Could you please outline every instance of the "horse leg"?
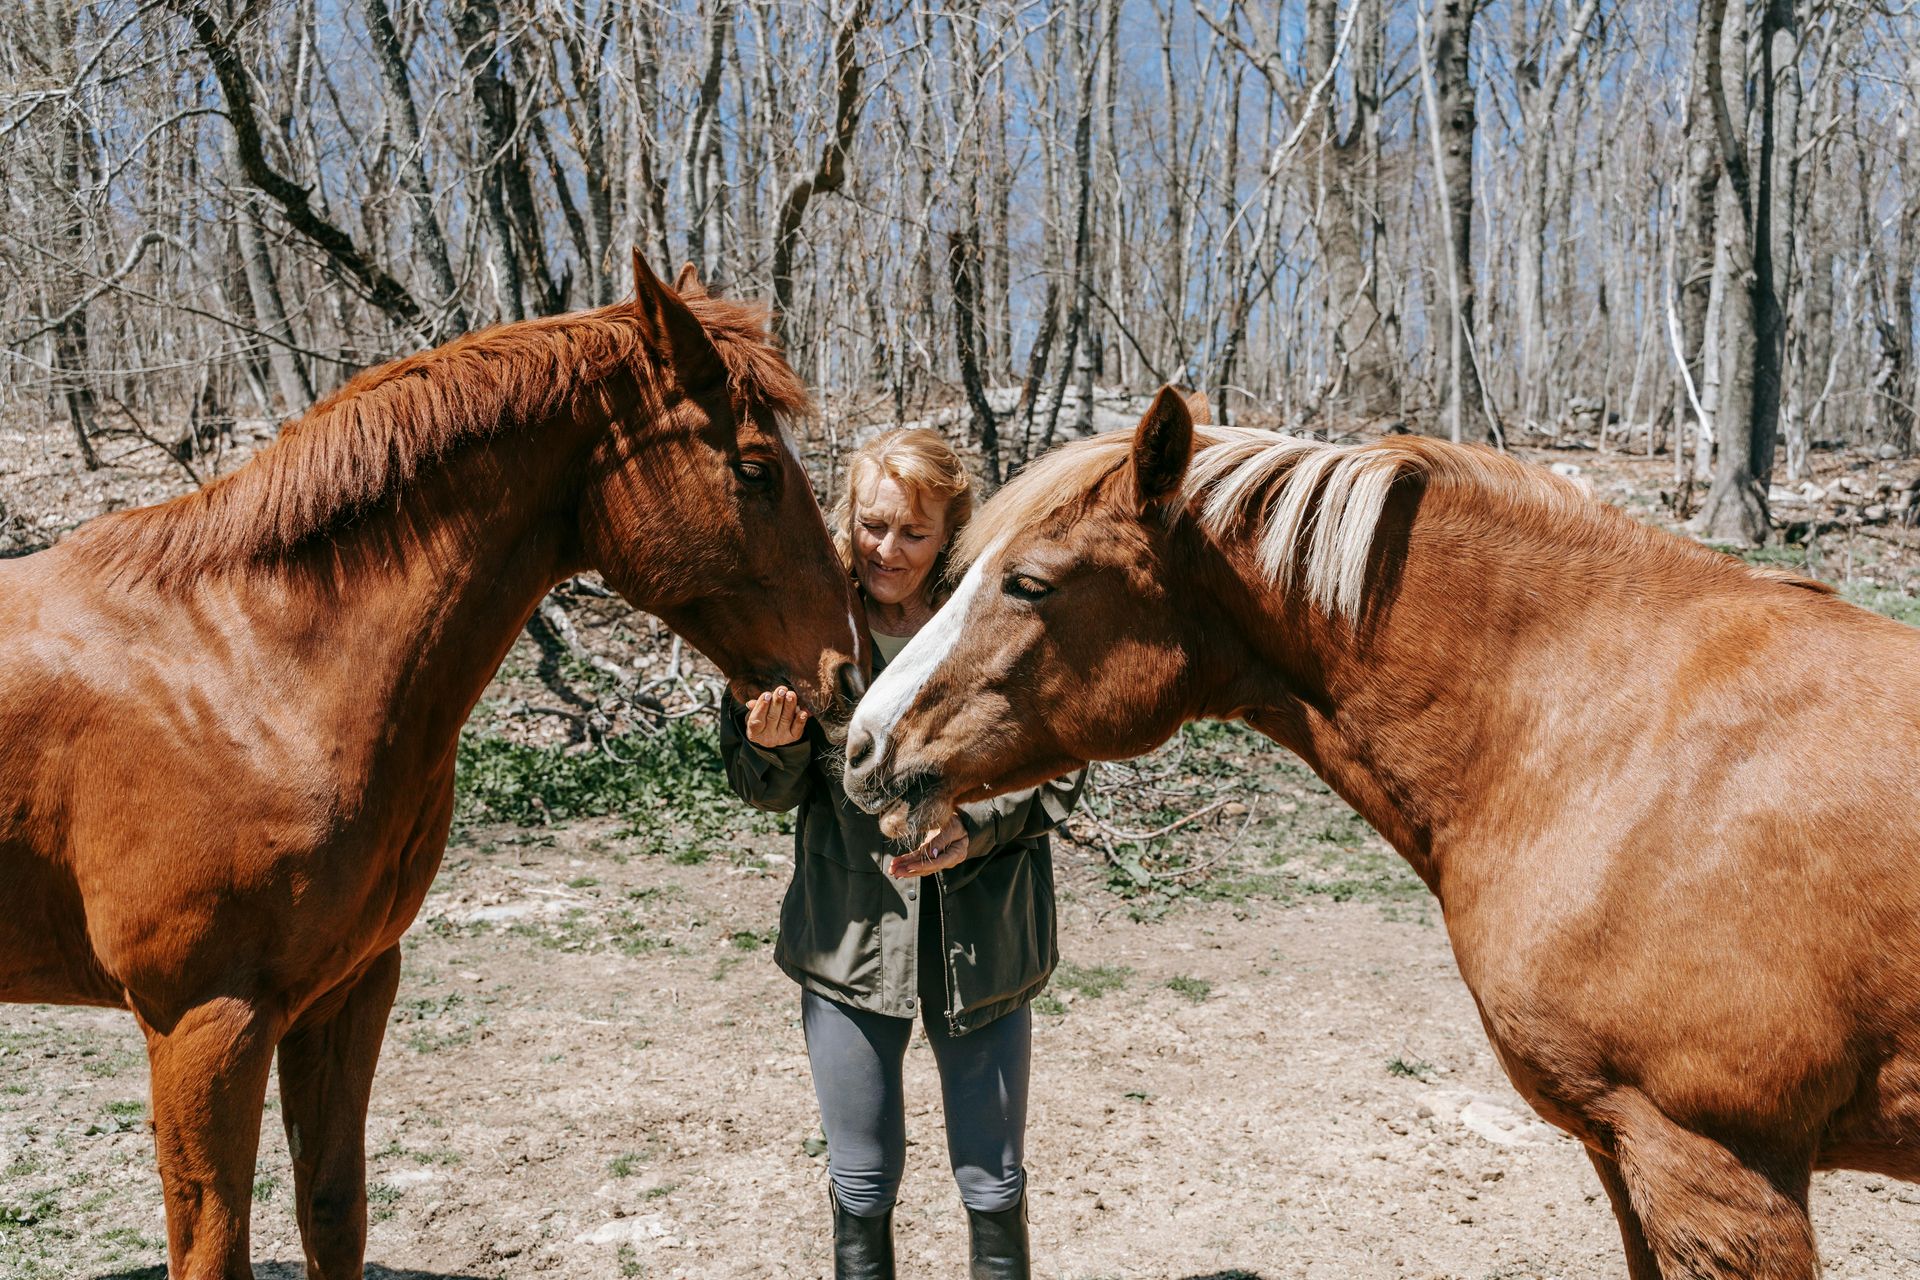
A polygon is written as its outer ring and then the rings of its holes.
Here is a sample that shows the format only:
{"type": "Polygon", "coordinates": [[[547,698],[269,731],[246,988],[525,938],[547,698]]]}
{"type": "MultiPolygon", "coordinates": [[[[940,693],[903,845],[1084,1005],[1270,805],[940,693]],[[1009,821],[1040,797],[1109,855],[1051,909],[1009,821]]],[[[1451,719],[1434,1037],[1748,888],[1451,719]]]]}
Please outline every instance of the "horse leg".
{"type": "Polygon", "coordinates": [[[1771,1152],[1763,1159],[1744,1158],[1726,1145],[1676,1124],[1641,1097],[1621,1108],[1626,1113],[1614,1124],[1615,1159],[1646,1244],[1666,1280],[1815,1280],[1819,1267],[1807,1204],[1812,1162],[1811,1151],[1789,1154],[1771,1152]]]}
{"type": "Polygon", "coordinates": [[[251,1280],[249,1233],[252,1188],[266,1084],[277,1027],[252,1004],[236,997],[221,997],[192,1008],[163,1032],[140,1020],[148,1042],[156,1152],[163,1186],[169,1240],[169,1276],[174,1280],[251,1280]]]}
{"type": "Polygon", "coordinates": [[[1639,1217],[1632,1205],[1628,1189],[1617,1161],[1598,1151],[1588,1147],[1587,1153],[1606,1192],[1620,1228],[1627,1256],[1629,1280],[1663,1280],[1657,1260],[1649,1246],[1639,1217]]]}
{"type": "Polygon", "coordinates": [[[293,1165],[296,1214],[310,1280],[360,1280],[366,1240],[365,1121],[376,1064],[400,972],[400,949],[396,946],[381,954],[351,987],[336,1008],[323,1005],[325,1016],[296,1025],[279,1043],[282,1109],[293,1165]]]}

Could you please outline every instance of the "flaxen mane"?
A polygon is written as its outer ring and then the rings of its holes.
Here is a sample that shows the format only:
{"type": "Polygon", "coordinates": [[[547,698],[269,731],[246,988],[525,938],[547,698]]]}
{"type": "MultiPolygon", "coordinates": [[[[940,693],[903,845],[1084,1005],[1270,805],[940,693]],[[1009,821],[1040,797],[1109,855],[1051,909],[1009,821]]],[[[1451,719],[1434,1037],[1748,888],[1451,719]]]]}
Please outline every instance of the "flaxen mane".
{"type": "MultiPolygon", "coordinates": [[[[1196,428],[1193,457],[1176,511],[1195,519],[1216,539],[1242,534],[1257,539],[1257,562],[1276,587],[1299,583],[1317,605],[1333,615],[1355,616],[1361,608],[1372,541],[1394,484],[1415,477],[1433,485],[1472,489],[1486,498],[1490,522],[1541,518],[1576,530],[1581,545],[1623,556],[1643,553],[1657,544],[1704,566],[1746,569],[1730,557],[1643,525],[1588,494],[1580,485],[1498,453],[1414,437],[1399,437],[1358,445],[1337,445],[1270,432],[1228,427],[1196,428]]],[[[1031,528],[1082,501],[1128,463],[1134,439],[1132,431],[1114,431],[1060,447],[1031,466],[986,503],[960,538],[954,563],[964,567],[1012,531],[1031,528]]],[[[1747,571],[1750,578],[1780,581],[1782,575],[1747,571]]],[[[1818,585],[1794,577],[1795,586],[1818,585]]]]}
{"type": "MultiPolygon", "coordinates": [[[[165,579],[189,576],[213,568],[274,560],[333,534],[380,503],[393,504],[413,481],[461,449],[577,412],[647,413],[659,406],[667,379],[643,341],[630,303],[599,310],[496,327],[361,373],[285,428],[273,444],[236,472],[171,502],[100,518],[74,536],[74,548],[114,570],[165,579]]],[[[715,343],[739,413],[763,407],[785,418],[803,414],[809,405],[805,389],[769,338],[764,307],[695,294],[683,299],[715,343]]]]}

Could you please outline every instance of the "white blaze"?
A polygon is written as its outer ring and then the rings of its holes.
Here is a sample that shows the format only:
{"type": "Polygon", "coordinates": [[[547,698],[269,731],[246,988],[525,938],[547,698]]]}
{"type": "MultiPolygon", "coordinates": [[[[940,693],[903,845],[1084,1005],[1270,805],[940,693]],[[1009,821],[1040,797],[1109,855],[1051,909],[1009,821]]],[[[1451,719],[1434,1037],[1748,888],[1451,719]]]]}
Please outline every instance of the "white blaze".
{"type": "Polygon", "coordinates": [[[953,596],[930,619],[883,671],[861,700],[849,728],[849,742],[857,740],[862,729],[872,737],[875,761],[885,758],[890,733],[952,651],[962,631],[968,611],[983,587],[985,566],[994,558],[997,546],[975,559],[953,596]]]}

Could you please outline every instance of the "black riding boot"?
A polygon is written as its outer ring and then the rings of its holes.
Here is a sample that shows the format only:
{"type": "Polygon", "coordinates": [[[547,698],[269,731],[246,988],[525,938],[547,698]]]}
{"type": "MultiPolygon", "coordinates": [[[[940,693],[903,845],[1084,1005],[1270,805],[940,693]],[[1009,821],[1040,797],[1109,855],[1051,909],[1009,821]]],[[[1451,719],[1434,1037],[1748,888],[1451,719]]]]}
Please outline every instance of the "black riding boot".
{"type": "Polygon", "coordinates": [[[842,1208],[830,1183],[829,1190],[833,1216],[835,1280],[896,1280],[891,1226],[892,1210],[875,1217],[861,1217],[842,1208]]]}
{"type": "Polygon", "coordinates": [[[970,1280],[1030,1280],[1031,1267],[1025,1191],[1009,1209],[996,1212],[985,1212],[968,1209],[970,1236],[970,1280]]]}

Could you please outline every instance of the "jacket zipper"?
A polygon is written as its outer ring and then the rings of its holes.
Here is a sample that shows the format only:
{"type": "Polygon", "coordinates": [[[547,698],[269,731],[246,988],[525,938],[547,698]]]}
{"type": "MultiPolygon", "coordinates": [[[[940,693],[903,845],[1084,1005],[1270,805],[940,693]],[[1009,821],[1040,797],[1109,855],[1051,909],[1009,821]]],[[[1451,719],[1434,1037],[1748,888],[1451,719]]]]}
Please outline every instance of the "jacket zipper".
{"type": "Polygon", "coordinates": [[[935,872],[934,878],[938,889],[938,919],[940,946],[939,963],[941,969],[945,1007],[942,1012],[948,1022],[949,1034],[960,1035],[954,1011],[956,995],[952,987],[945,922],[945,905],[947,897],[947,889],[944,879],[944,872],[935,872]]]}

